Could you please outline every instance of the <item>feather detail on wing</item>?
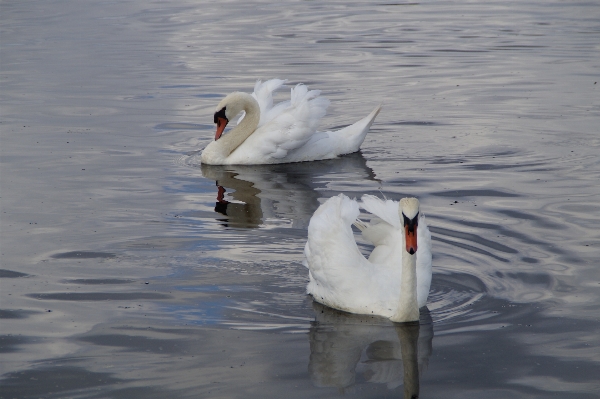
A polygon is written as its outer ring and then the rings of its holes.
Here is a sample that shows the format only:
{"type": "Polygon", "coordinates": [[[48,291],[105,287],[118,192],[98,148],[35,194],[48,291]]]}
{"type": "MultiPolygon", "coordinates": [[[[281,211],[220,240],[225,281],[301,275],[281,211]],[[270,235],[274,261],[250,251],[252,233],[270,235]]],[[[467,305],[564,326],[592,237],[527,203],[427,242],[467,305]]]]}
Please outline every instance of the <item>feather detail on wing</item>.
{"type": "Polygon", "coordinates": [[[398,210],[400,205],[397,201],[389,200],[383,200],[375,196],[366,194],[361,198],[362,202],[361,204],[362,208],[375,215],[395,228],[398,229],[402,226],[398,210]]]}
{"type": "Polygon", "coordinates": [[[368,287],[371,283],[372,271],[373,266],[364,258],[357,246],[351,227],[359,214],[359,208],[358,203],[342,194],[329,199],[317,209],[311,219],[308,229],[308,239],[304,251],[310,271],[309,275],[310,281],[306,291],[329,306],[339,309],[345,310],[344,298],[352,297],[356,285],[347,283],[355,279],[363,281],[368,287]]]}
{"type": "MultiPolygon", "coordinates": [[[[252,142],[253,148],[260,148],[261,153],[266,157],[283,158],[287,156],[289,152],[299,148],[306,144],[315,133],[320,119],[325,115],[330,100],[320,97],[320,90],[308,90],[305,85],[299,84],[291,90],[291,100],[288,107],[280,111],[278,115],[256,130],[247,140],[252,142]]],[[[279,104],[271,110],[279,110],[279,104]]]]}
{"type": "MultiPolygon", "coordinates": [[[[273,92],[274,92],[287,82],[287,80],[277,79],[272,79],[265,82],[257,79],[252,95],[258,102],[260,110],[260,116],[259,127],[269,122],[286,108],[290,107],[290,100],[279,103],[274,107],[273,104],[273,92]]],[[[244,111],[236,123],[239,124],[245,116],[245,112],[244,111]]]]}
{"type": "Polygon", "coordinates": [[[309,223],[309,237],[305,249],[306,258],[315,260],[312,265],[313,271],[318,274],[327,273],[321,277],[327,280],[328,268],[343,268],[350,263],[344,257],[361,256],[350,227],[360,213],[358,203],[342,194],[329,199],[316,210],[309,223]],[[344,248],[344,251],[338,251],[333,248],[344,248]]]}
{"type": "Polygon", "coordinates": [[[391,244],[389,241],[391,234],[394,229],[391,225],[381,219],[375,217],[368,223],[361,222],[361,227],[355,221],[354,225],[361,230],[362,235],[364,239],[372,244],[372,245],[377,246],[385,244],[391,244]]]}

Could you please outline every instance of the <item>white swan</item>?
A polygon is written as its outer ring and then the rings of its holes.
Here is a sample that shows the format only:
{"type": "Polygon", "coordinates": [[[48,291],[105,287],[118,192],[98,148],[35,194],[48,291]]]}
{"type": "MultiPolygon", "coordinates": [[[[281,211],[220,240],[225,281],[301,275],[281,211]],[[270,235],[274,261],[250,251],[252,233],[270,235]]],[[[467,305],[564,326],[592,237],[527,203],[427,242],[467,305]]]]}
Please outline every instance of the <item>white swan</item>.
{"type": "Polygon", "coordinates": [[[431,282],[431,236],[423,215],[419,213],[419,201],[415,198],[405,198],[398,202],[389,200],[385,201],[369,195],[362,196],[362,207],[376,216],[369,224],[358,221],[359,204],[341,194],[329,199],[319,207],[311,218],[308,229],[308,240],[305,247],[305,263],[309,269],[309,283],[306,290],[316,301],[333,308],[356,314],[372,314],[386,317],[395,322],[419,321],[419,308],[425,306],[431,282]],[[351,227],[353,223],[360,229],[364,238],[375,246],[368,260],[359,252],[351,227]]]}
{"type": "Polygon", "coordinates": [[[316,90],[309,91],[305,85],[299,84],[291,90],[291,100],[273,106],[272,92],[284,84],[285,80],[273,79],[264,83],[257,81],[253,95],[240,92],[231,93],[220,102],[214,115],[214,121],[217,125],[215,140],[208,145],[201,154],[201,162],[205,164],[220,165],[251,164],[275,164],[329,159],[358,151],[370,127],[380,110],[380,105],[371,114],[350,126],[337,131],[320,132],[316,131],[320,118],[324,116],[329,103],[327,99],[319,97],[320,91],[316,90]],[[242,111],[245,112],[238,125],[226,134],[222,135],[225,128],[229,121],[242,111]]]}

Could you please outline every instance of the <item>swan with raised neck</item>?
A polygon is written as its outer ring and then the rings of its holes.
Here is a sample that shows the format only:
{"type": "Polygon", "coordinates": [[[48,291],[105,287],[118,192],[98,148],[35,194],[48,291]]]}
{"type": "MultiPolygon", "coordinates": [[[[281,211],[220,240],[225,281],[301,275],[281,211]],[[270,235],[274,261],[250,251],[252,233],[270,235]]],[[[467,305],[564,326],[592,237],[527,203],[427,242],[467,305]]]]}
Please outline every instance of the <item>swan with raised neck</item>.
{"type": "Polygon", "coordinates": [[[362,207],[375,216],[369,224],[356,219],[360,214],[358,203],[342,194],[327,200],[315,212],[308,226],[308,239],[305,248],[305,264],[309,270],[309,280],[307,291],[316,301],[333,308],[352,313],[384,316],[394,322],[415,322],[419,320],[419,308],[425,306],[431,283],[431,236],[425,220],[419,211],[419,201],[415,198],[406,198],[398,202],[380,199],[369,195],[363,196],[362,207]],[[375,246],[367,260],[358,247],[351,227],[353,223],[360,230],[365,241],[375,246]]]}
{"type": "Polygon", "coordinates": [[[389,319],[394,322],[410,322],[419,320],[419,308],[417,298],[416,252],[418,248],[417,235],[419,212],[419,201],[415,198],[403,198],[399,204],[399,212],[404,232],[403,236],[405,245],[402,248],[402,275],[400,283],[400,291],[399,302],[396,313],[389,319]]]}

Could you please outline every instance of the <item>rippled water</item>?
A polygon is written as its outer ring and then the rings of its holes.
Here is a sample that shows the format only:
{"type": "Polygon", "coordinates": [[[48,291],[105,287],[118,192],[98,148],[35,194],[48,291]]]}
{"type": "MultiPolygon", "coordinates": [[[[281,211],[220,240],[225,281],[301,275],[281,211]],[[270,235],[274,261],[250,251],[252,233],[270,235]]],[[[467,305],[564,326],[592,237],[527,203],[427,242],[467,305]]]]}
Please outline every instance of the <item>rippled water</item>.
{"type": "MultiPolygon", "coordinates": [[[[599,6],[593,2],[269,2],[139,1],[98,3],[50,0],[1,3],[1,212],[0,398],[395,397],[497,398],[600,397],[600,195],[599,6]],[[308,274],[301,262],[308,221],[320,202],[341,192],[355,198],[367,193],[398,199],[405,195],[419,196],[433,235],[434,272],[430,296],[419,326],[400,326],[381,319],[343,314],[313,303],[305,293],[308,274]],[[368,114],[381,101],[384,106],[359,153],[334,160],[294,165],[209,167],[198,163],[196,155],[214,136],[212,114],[219,99],[233,90],[252,91],[255,80],[279,77],[307,84],[333,101],[321,128],[342,127],[368,114]]],[[[361,251],[371,249],[358,238],[361,251]]],[[[278,101],[290,95],[282,89],[278,101]]]]}

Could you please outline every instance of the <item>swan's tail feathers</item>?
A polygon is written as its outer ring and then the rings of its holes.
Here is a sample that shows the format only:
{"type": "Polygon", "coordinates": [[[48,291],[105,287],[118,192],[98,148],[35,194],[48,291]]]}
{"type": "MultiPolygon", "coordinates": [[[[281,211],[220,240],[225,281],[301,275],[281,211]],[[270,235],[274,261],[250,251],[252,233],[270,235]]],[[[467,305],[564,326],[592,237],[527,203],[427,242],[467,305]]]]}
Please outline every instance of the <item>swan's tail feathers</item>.
{"type": "Polygon", "coordinates": [[[379,104],[369,115],[349,126],[337,131],[332,132],[329,134],[336,136],[341,144],[343,143],[339,151],[339,155],[352,153],[358,151],[375,119],[381,110],[383,104],[379,104]]]}
{"type": "Polygon", "coordinates": [[[359,124],[364,125],[363,130],[365,130],[365,134],[370,128],[375,119],[381,111],[383,104],[380,103],[368,116],[359,121],[355,123],[355,125],[359,124]]]}
{"type": "Polygon", "coordinates": [[[352,134],[353,131],[359,131],[364,134],[369,130],[373,122],[380,112],[382,108],[382,104],[379,104],[369,115],[349,126],[345,128],[340,130],[340,132],[345,132],[345,134],[352,134]]]}
{"type": "Polygon", "coordinates": [[[366,118],[371,120],[371,123],[377,117],[383,106],[383,103],[380,103],[366,118]]]}

